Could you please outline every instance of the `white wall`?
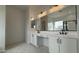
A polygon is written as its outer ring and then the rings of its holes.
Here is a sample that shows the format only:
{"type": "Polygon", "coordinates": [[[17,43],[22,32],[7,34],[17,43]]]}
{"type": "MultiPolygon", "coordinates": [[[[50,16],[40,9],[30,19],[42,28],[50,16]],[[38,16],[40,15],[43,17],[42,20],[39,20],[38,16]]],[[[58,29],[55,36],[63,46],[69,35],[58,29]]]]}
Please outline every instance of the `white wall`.
{"type": "Polygon", "coordinates": [[[7,45],[21,42],[25,41],[24,36],[25,38],[25,34],[24,31],[25,33],[24,26],[24,12],[23,12],[19,9],[13,6],[6,6],[6,43],[7,45]]]}
{"type": "Polygon", "coordinates": [[[28,44],[31,42],[31,23],[30,19],[29,15],[30,17],[29,12],[29,8],[27,8],[26,11],[26,15],[25,28],[25,34],[26,36],[25,37],[28,44]]]}
{"type": "Polygon", "coordinates": [[[0,5],[0,51],[6,50],[5,49],[5,15],[6,17],[5,12],[5,6],[0,5]]]}

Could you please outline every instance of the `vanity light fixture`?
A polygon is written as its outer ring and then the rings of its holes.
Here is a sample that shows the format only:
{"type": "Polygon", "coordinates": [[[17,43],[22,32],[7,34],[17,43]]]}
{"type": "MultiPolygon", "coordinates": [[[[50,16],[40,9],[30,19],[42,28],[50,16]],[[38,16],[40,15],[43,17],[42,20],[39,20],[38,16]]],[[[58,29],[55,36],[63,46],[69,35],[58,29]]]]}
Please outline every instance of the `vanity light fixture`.
{"type": "Polygon", "coordinates": [[[54,6],[48,10],[49,15],[50,14],[58,11],[64,8],[64,5],[56,5],[54,6]]]}
{"type": "Polygon", "coordinates": [[[43,14],[42,10],[40,13],[41,14],[43,14]]]}
{"type": "Polygon", "coordinates": [[[57,7],[59,5],[54,5],[54,7],[57,7]]]}
{"type": "Polygon", "coordinates": [[[47,11],[43,11],[45,12],[40,12],[40,14],[38,14],[38,18],[42,17],[46,15],[47,15],[47,11]]]}

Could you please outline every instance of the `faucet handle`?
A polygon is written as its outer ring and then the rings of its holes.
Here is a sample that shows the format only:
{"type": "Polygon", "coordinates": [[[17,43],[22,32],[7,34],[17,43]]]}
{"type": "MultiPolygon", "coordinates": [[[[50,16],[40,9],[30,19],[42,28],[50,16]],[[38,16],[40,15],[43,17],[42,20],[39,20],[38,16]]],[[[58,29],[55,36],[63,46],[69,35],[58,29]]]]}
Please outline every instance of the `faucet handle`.
{"type": "Polygon", "coordinates": [[[64,32],[65,35],[67,35],[67,32],[64,32]]]}
{"type": "Polygon", "coordinates": [[[67,32],[63,30],[60,32],[59,31],[60,34],[67,35],[67,32]]]}

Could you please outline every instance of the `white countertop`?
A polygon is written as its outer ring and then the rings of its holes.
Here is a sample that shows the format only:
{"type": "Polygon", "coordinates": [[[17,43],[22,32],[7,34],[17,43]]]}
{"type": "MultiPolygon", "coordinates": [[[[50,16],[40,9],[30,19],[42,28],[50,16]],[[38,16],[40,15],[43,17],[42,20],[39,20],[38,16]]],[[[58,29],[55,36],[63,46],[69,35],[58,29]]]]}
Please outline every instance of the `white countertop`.
{"type": "Polygon", "coordinates": [[[77,32],[68,32],[67,35],[60,35],[59,32],[50,32],[46,31],[48,32],[44,31],[39,32],[41,33],[33,32],[32,33],[32,34],[42,37],[48,37],[46,38],[55,37],[66,38],[75,39],[79,39],[79,33],[77,32]]]}

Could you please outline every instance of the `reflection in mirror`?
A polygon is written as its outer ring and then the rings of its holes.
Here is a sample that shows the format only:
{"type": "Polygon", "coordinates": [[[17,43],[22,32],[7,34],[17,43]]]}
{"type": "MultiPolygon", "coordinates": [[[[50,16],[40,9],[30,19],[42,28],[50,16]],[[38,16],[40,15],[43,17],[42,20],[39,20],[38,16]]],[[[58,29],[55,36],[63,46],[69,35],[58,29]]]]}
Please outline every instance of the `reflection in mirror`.
{"type": "Polygon", "coordinates": [[[77,23],[76,25],[76,21],[72,20],[74,21],[71,21],[67,22],[67,30],[69,31],[73,31],[77,30],[76,27],[77,23]]]}
{"type": "Polygon", "coordinates": [[[63,30],[63,21],[57,21],[55,22],[54,23],[54,30],[63,30]]]}
{"type": "Polygon", "coordinates": [[[48,15],[48,31],[51,30],[58,30],[71,31],[76,31],[77,30],[76,26],[77,27],[76,21],[77,23],[76,14],[76,6],[72,5],[74,6],[68,6],[60,11],[55,12],[48,15]]]}
{"type": "Polygon", "coordinates": [[[35,19],[36,24],[35,22],[36,26],[36,30],[40,30],[40,19],[35,19]]]}
{"type": "Polygon", "coordinates": [[[52,22],[49,22],[48,25],[48,30],[54,30],[54,26],[52,22]]]}
{"type": "Polygon", "coordinates": [[[47,21],[47,16],[43,16],[45,17],[40,18],[41,24],[40,23],[41,29],[41,31],[47,31],[47,25],[48,19],[47,21]]]}
{"type": "Polygon", "coordinates": [[[32,23],[31,27],[41,31],[48,31],[46,30],[51,31],[53,30],[56,31],[54,30],[58,31],[56,30],[60,31],[58,30],[71,31],[76,31],[77,30],[77,26],[76,21],[77,23],[76,14],[76,8],[73,4],[72,6],[68,6],[63,9],[60,11],[55,12],[42,17],[41,18],[34,21],[32,21],[32,23]]]}
{"type": "Polygon", "coordinates": [[[31,28],[35,28],[34,29],[36,28],[36,24],[35,20],[32,20],[31,23],[31,28]]]}

